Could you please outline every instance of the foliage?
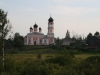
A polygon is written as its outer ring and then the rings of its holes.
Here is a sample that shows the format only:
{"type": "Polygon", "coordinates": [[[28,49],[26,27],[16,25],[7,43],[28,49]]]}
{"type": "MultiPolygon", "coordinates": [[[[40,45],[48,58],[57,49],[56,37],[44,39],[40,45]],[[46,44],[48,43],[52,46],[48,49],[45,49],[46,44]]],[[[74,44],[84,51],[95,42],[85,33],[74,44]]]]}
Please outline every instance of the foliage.
{"type": "Polygon", "coordinates": [[[72,63],[73,61],[74,63],[73,56],[74,55],[72,55],[66,51],[62,51],[64,52],[60,52],[60,54],[58,54],[53,58],[45,60],[50,63],[55,63],[60,65],[61,66],[68,65],[72,63]]]}
{"type": "Polygon", "coordinates": [[[5,38],[9,32],[10,32],[12,27],[11,28],[11,24],[10,24],[8,19],[7,18],[7,13],[5,13],[1,8],[0,11],[0,38],[2,34],[4,34],[3,37],[5,38]]]}
{"type": "Polygon", "coordinates": [[[9,39],[5,40],[7,39],[4,40],[5,46],[5,50],[10,50],[13,46],[13,40],[9,39]]]}
{"type": "Polygon", "coordinates": [[[2,47],[2,38],[0,36],[0,57],[2,54],[2,49],[1,51],[2,47]]]}
{"type": "Polygon", "coordinates": [[[14,43],[14,47],[15,47],[19,48],[24,46],[24,39],[22,35],[21,37],[19,33],[15,33],[13,43],[14,43]]]}
{"type": "Polygon", "coordinates": [[[55,40],[56,45],[58,46],[62,45],[63,39],[60,39],[58,36],[55,40]]]}
{"type": "MultiPolygon", "coordinates": [[[[1,60],[0,61],[0,73],[4,71],[4,68],[2,64],[2,60],[1,60]]],[[[0,56],[0,60],[1,58],[0,56]]]]}
{"type": "Polygon", "coordinates": [[[93,35],[91,34],[93,33],[89,33],[87,36],[87,41],[86,39],[87,45],[89,41],[93,35]]]}
{"type": "Polygon", "coordinates": [[[12,27],[8,19],[7,18],[7,12],[4,12],[4,10],[0,9],[0,50],[2,47],[2,45],[5,38],[11,30],[12,27]]]}
{"type": "Polygon", "coordinates": [[[10,24],[8,19],[7,18],[7,13],[5,13],[1,8],[0,10],[0,42],[1,48],[0,46],[1,50],[0,48],[0,54],[2,54],[2,61],[3,61],[2,64],[4,67],[4,40],[8,34],[11,30],[12,26],[11,28],[11,24],[10,24]],[[2,49],[2,53],[1,52],[2,49]]]}
{"type": "Polygon", "coordinates": [[[100,71],[97,70],[100,70],[100,56],[92,56],[88,58],[81,62],[79,67],[79,71],[81,71],[85,74],[83,75],[100,75],[100,71]]]}
{"type": "Polygon", "coordinates": [[[100,35],[99,34],[98,30],[97,33],[96,31],[94,35],[96,36],[100,35]]]}
{"type": "Polygon", "coordinates": [[[40,53],[38,53],[37,58],[40,59],[41,59],[42,54],[40,53]]]}
{"type": "MultiPolygon", "coordinates": [[[[100,56],[93,56],[86,59],[80,62],[77,62],[75,58],[74,58],[72,54],[71,54],[66,50],[62,51],[58,53],[60,54],[55,55],[55,57],[49,58],[44,60],[40,59],[42,60],[32,60],[29,58],[21,61],[13,59],[9,58],[9,57],[5,59],[5,62],[4,71],[1,65],[0,66],[0,75],[100,75],[100,72],[98,71],[100,68],[100,56]]],[[[1,63],[1,59],[0,61],[1,63]]]]}
{"type": "Polygon", "coordinates": [[[17,54],[18,52],[18,50],[16,49],[11,49],[7,51],[6,52],[6,53],[11,54],[17,54]]]}

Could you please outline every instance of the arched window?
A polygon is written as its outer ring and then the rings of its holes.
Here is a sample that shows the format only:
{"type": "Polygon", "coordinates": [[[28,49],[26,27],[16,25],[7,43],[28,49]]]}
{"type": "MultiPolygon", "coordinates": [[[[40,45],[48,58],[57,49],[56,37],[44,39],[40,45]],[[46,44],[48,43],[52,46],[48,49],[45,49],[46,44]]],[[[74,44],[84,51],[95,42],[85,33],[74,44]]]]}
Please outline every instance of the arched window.
{"type": "Polygon", "coordinates": [[[30,45],[31,41],[30,38],[28,42],[29,42],[30,45]]]}
{"type": "Polygon", "coordinates": [[[42,39],[40,39],[40,46],[42,43],[42,39]]]}
{"type": "Polygon", "coordinates": [[[34,45],[36,45],[36,41],[34,41],[34,45]]]}
{"type": "Polygon", "coordinates": [[[44,44],[46,44],[46,38],[44,41],[44,44]]]}

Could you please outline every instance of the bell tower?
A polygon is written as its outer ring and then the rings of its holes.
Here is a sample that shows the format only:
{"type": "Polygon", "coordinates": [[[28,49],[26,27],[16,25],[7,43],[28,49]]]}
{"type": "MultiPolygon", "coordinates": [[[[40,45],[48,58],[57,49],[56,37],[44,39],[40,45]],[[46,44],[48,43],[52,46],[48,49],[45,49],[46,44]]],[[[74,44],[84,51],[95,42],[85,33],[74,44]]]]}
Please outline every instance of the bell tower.
{"type": "Polygon", "coordinates": [[[47,35],[49,39],[49,44],[54,44],[54,24],[53,19],[50,15],[50,18],[48,20],[48,31],[47,35]]]}
{"type": "MultiPolygon", "coordinates": [[[[50,15],[50,18],[48,20],[48,33],[49,35],[54,35],[54,24],[53,19],[50,15]]],[[[55,36],[53,36],[53,37],[54,37],[55,36]]]]}

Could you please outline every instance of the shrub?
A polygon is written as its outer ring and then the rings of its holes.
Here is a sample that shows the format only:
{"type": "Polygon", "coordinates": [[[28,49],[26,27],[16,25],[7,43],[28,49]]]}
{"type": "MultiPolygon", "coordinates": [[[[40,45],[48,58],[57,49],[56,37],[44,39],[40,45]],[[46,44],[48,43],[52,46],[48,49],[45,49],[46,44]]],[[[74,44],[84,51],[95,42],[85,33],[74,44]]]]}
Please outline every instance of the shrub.
{"type": "Polygon", "coordinates": [[[97,70],[100,70],[100,56],[92,56],[88,58],[81,62],[79,66],[79,71],[84,73],[84,75],[100,75],[100,71],[97,70]]]}
{"type": "Polygon", "coordinates": [[[18,50],[16,49],[12,49],[8,51],[7,52],[7,53],[12,54],[17,54],[18,52],[18,50]]]}
{"type": "Polygon", "coordinates": [[[69,53],[64,51],[65,52],[60,52],[60,54],[58,54],[53,58],[47,59],[46,62],[51,63],[59,64],[61,66],[68,65],[72,63],[74,63],[73,57],[75,57],[73,55],[69,53]]]}
{"type": "Polygon", "coordinates": [[[38,53],[37,58],[40,59],[41,59],[41,55],[42,57],[41,53],[38,53]]]}

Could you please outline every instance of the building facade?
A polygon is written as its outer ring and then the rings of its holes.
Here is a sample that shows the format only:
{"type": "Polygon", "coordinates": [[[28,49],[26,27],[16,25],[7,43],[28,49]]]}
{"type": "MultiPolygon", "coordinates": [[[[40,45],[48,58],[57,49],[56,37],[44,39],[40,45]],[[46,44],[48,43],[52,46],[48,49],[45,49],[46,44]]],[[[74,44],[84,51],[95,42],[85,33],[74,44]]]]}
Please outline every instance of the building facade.
{"type": "Polygon", "coordinates": [[[54,24],[53,19],[51,16],[48,20],[48,30],[47,35],[45,35],[42,33],[42,29],[37,27],[39,26],[35,23],[33,26],[33,27],[34,28],[30,27],[30,33],[27,34],[24,38],[24,45],[53,45],[55,43],[54,40],[54,24]]]}
{"type": "Polygon", "coordinates": [[[64,37],[62,45],[66,45],[70,46],[71,44],[75,42],[75,40],[70,37],[70,32],[67,30],[65,38],[64,37]]]}

